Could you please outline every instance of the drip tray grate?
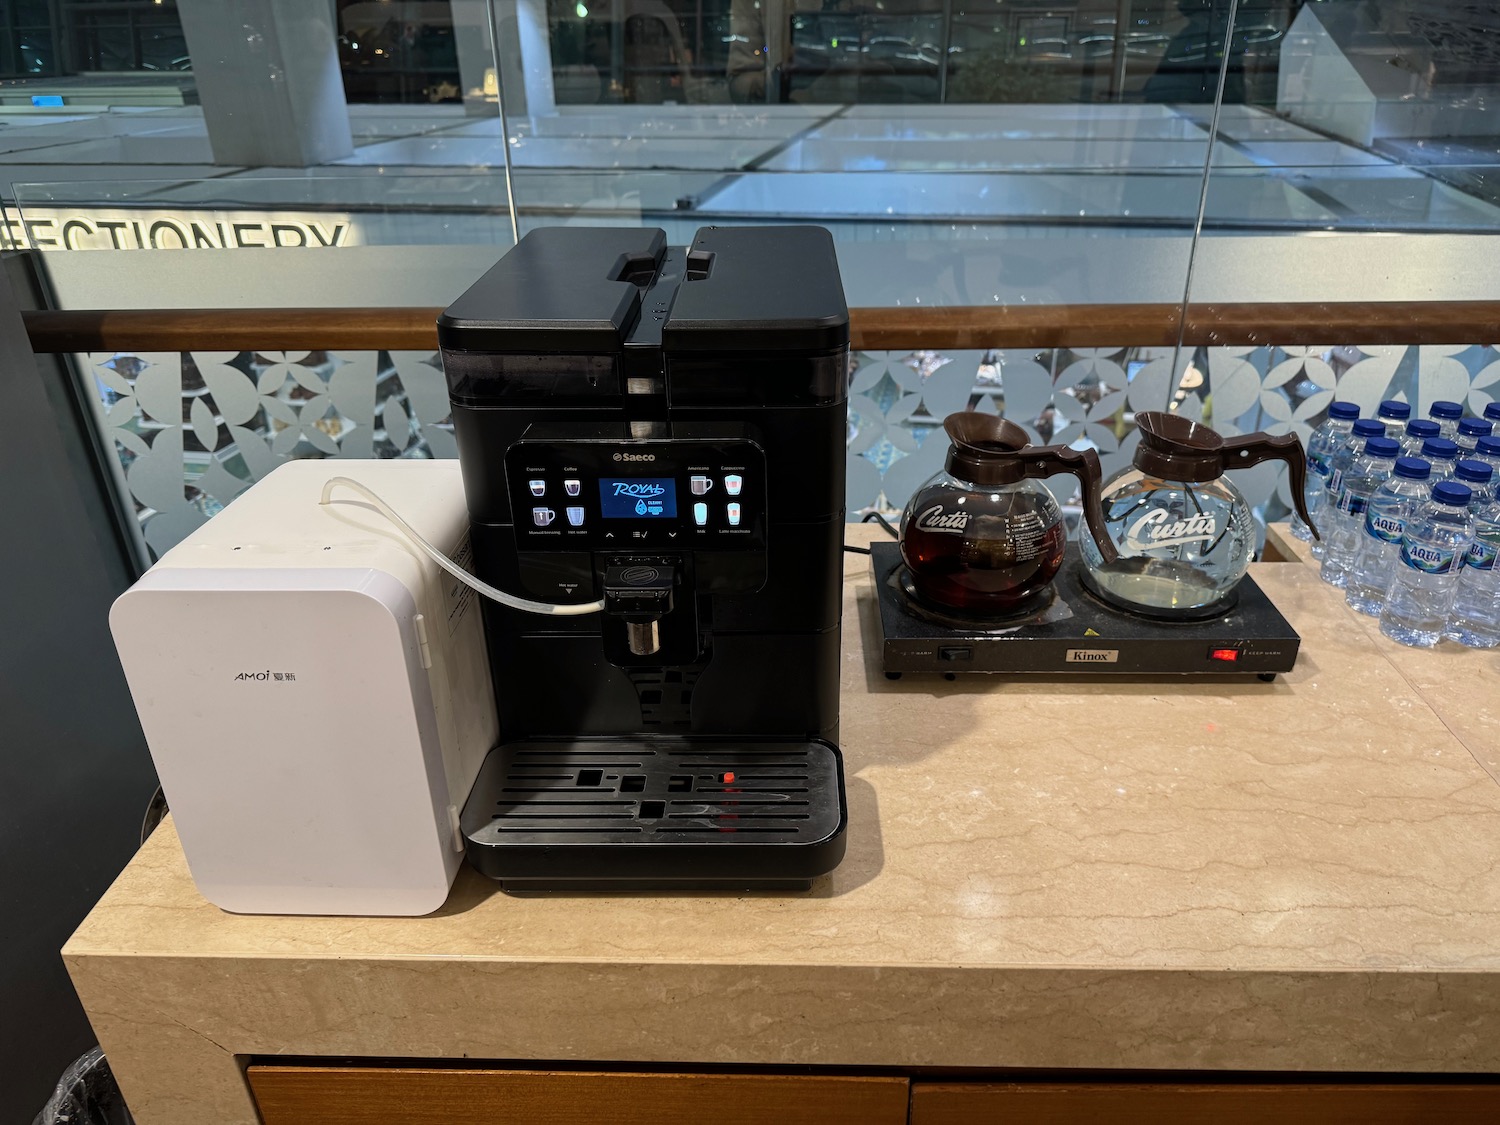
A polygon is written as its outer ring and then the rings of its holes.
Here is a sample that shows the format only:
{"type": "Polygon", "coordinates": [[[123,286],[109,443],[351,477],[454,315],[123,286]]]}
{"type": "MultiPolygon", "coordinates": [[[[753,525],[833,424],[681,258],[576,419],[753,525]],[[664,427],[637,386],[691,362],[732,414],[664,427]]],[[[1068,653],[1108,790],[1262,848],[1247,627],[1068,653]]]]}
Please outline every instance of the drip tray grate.
{"type": "Polygon", "coordinates": [[[501,880],[506,890],[805,888],[812,878],[832,870],[843,857],[846,808],[840,754],[826,742],[759,742],[650,739],[515,742],[497,748],[486,758],[461,817],[469,859],[482,873],[501,880]]]}

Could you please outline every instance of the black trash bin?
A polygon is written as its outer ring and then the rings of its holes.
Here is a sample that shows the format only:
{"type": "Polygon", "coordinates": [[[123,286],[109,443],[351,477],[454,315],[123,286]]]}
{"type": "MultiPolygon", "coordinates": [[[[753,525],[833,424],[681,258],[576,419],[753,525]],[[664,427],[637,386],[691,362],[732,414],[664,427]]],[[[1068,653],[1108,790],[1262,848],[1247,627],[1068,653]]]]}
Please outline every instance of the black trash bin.
{"type": "Polygon", "coordinates": [[[125,1104],[102,1050],[96,1046],[84,1054],[68,1067],[59,1080],[52,1097],[34,1120],[33,1125],[134,1125],[133,1119],[125,1104]]]}

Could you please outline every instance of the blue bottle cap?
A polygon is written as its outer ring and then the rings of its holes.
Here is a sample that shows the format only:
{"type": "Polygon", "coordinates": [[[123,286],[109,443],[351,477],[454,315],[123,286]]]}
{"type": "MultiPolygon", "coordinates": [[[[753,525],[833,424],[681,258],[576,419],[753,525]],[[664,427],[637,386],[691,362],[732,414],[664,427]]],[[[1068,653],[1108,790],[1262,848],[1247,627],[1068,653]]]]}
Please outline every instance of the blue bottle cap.
{"type": "Polygon", "coordinates": [[[1415,457],[1399,457],[1395,462],[1394,474],[1404,478],[1416,480],[1428,480],[1431,473],[1431,466],[1429,462],[1415,457]]]}
{"type": "Polygon", "coordinates": [[[1476,452],[1486,456],[1500,457],[1500,435],[1479,438],[1476,447],[1476,452]]]}
{"type": "Polygon", "coordinates": [[[1493,471],[1491,466],[1482,462],[1471,460],[1460,460],[1455,467],[1454,477],[1466,482],[1483,485],[1488,483],[1492,479],[1493,471]]]}
{"type": "Polygon", "coordinates": [[[1463,418],[1458,423],[1457,432],[1466,436],[1477,437],[1490,435],[1493,431],[1494,422],[1480,418],[1463,418]]]}
{"type": "Polygon", "coordinates": [[[1500,422],[1500,399],[1490,403],[1486,406],[1483,413],[1483,417],[1495,422],[1500,422]]]}
{"type": "Polygon", "coordinates": [[[1410,417],[1411,411],[1409,404],[1394,399],[1382,401],[1377,412],[1378,417],[1387,418],[1395,420],[1404,420],[1410,417]]]}
{"type": "Polygon", "coordinates": [[[1458,507],[1467,507],[1472,497],[1472,491],[1467,485],[1453,481],[1443,481],[1434,486],[1432,493],[1432,500],[1441,504],[1458,507]]]}
{"type": "Polygon", "coordinates": [[[1330,418],[1353,421],[1359,418],[1359,408],[1357,404],[1345,401],[1335,401],[1330,406],[1328,412],[1330,418]]]}
{"type": "Polygon", "coordinates": [[[1352,431],[1355,437],[1366,438],[1384,435],[1385,429],[1384,424],[1375,419],[1361,419],[1354,422],[1352,431]]]}
{"type": "Polygon", "coordinates": [[[1408,422],[1405,431],[1407,435],[1423,439],[1440,436],[1440,427],[1437,422],[1427,419],[1413,419],[1408,422]]]}
{"type": "Polygon", "coordinates": [[[1372,437],[1367,440],[1364,451],[1367,456],[1385,459],[1393,459],[1399,456],[1400,446],[1398,442],[1392,439],[1383,437],[1372,437]]]}
{"type": "Polygon", "coordinates": [[[1444,400],[1436,400],[1429,405],[1429,417],[1448,420],[1461,418],[1463,414],[1463,408],[1460,403],[1444,400]]]}
{"type": "Polygon", "coordinates": [[[1424,457],[1429,460],[1456,460],[1458,453],[1458,448],[1452,440],[1439,437],[1427,439],[1424,443],[1422,452],[1424,457]]]}

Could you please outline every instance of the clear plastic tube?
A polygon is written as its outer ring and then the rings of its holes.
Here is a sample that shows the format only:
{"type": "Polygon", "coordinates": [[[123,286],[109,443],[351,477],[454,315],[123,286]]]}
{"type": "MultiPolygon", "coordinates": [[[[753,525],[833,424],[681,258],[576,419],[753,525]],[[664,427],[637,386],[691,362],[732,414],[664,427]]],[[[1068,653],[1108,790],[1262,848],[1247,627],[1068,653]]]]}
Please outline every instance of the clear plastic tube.
{"type": "Polygon", "coordinates": [[[320,505],[329,505],[334,488],[341,486],[356,492],[404,534],[410,541],[447,572],[484,597],[517,610],[544,615],[572,616],[600,612],[604,607],[603,600],[576,604],[552,604],[525,599],[502,591],[484,582],[460,567],[418,533],[380,497],[362,483],[344,476],[335,476],[325,481],[320,500],[320,505]]]}

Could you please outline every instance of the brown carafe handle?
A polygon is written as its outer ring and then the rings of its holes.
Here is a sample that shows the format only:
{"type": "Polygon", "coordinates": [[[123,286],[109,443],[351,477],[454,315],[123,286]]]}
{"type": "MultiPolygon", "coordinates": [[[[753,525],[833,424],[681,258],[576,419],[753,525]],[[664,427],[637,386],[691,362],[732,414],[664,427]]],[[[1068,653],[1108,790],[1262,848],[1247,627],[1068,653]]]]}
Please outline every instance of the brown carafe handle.
{"type": "Polygon", "coordinates": [[[1306,507],[1305,496],[1306,471],[1306,456],[1301,442],[1294,433],[1271,437],[1259,432],[1251,435],[1225,439],[1219,453],[1221,468],[1225,470],[1247,468],[1268,460],[1283,460],[1290,470],[1292,497],[1297,513],[1307,525],[1315,538],[1320,539],[1320,535],[1306,507]]]}
{"type": "Polygon", "coordinates": [[[1068,473],[1077,477],[1082,487],[1083,515],[1091,535],[1106,563],[1114,563],[1118,558],[1118,553],[1104,526],[1101,504],[1101,468],[1097,453],[1092,450],[1076,450],[1067,446],[1028,447],[1013,454],[1023,464],[1026,478],[1045,478],[1061,473],[1068,473]]]}

